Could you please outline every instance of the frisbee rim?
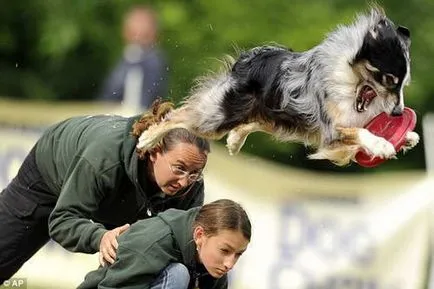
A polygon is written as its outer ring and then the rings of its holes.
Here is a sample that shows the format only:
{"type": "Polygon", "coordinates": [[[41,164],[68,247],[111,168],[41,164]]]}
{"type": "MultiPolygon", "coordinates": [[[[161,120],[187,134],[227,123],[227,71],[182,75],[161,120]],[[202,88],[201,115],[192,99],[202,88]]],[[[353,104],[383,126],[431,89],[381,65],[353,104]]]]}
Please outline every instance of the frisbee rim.
{"type": "MultiPolygon", "coordinates": [[[[416,125],[417,120],[417,116],[414,110],[408,107],[405,107],[402,116],[390,116],[383,112],[372,119],[365,127],[369,131],[375,135],[384,138],[392,144],[397,152],[401,149],[405,142],[405,136],[408,132],[413,131],[416,125]],[[387,125],[396,120],[401,122],[400,126],[396,129],[394,133],[388,136],[381,135],[382,130],[379,133],[378,128],[372,128],[381,118],[385,118],[386,123],[383,124],[387,125]],[[373,129],[374,131],[369,130],[373,129]]],[[[355,154],[355,161],[360,165],[364,167],[374,167],[379,165],[387,160],[379,157],[373,157],[366,152],[361,150],[355,154]]]]}

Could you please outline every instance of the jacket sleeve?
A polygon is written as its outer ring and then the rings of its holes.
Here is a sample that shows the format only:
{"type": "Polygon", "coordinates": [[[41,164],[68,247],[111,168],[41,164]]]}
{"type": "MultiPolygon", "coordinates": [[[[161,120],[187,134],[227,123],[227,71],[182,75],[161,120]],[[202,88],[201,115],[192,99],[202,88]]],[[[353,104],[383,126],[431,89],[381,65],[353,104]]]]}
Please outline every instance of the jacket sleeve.
{"type": "Polygon", "coordinates": [[[152,256],[156,254],[143,255],[136,251],[120,246],[118,250],[118,254],[115,263],[109,266],[104,278],[100,282],[98,285],[98,289],[120,288],[125,289],[146,289],[150,288],[152,283],[157,277],[159,272],[167,266],[170,262],[170,258],[164,258],[165,254],[162,254],[153,258],[152,256]]]}
{"type": "Polygon", "coordinates": [[[107,231],[102,224],[95,223],[90,219],[94,212],[98,209],[98,205],[103,196],[100,189],[103,176],[98,177],[93,166],[84,158],[79,157],[64,183],[58,200],[54,209],[49,218],[49,231],[50,237],[68,250],[75,252],[94,253],[99,251],[99,244],[103,234],[107,231]]]}

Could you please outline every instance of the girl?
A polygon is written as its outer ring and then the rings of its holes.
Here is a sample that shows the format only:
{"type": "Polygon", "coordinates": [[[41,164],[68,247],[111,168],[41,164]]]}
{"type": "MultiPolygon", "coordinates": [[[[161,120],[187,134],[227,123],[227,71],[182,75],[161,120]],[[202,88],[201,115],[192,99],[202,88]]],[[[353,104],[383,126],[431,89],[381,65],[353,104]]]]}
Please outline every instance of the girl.
{"type": "Polygon", "coordinates": [[[141,289],[185,289],[189,288],[214,289],[227,288],[227,274],[234,266],[240,257],[246,250],[251,238],[251,225],[247,215],[240,205],[230,200],[222,199],[203,206],[185,211],[170,209],[153,218],[139,221],[132,225],[130,229],[119,238],[119,245],[117,259],[112,265],[103,267],[89,273],[82,284],[77,288],[82,289],[108,288],[141,289]]]}

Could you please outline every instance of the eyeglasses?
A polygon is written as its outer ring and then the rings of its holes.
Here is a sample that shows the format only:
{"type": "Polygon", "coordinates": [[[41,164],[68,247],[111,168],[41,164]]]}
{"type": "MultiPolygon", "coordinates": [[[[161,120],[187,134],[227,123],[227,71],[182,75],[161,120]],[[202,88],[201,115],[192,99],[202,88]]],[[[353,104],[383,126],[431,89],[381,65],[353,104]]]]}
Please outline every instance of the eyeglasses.
{"type": "Polygon", "coordinates": [[[163,153],[162,155],[163,157],[168,164],[170,169],[173,174],[181,178],[187,178],[188,182],[191,183],[199,181],[203,179],[203,175],[202,171],[196,172],[189,172],[183,169],[178,165],[171,165],[163,153]]]}

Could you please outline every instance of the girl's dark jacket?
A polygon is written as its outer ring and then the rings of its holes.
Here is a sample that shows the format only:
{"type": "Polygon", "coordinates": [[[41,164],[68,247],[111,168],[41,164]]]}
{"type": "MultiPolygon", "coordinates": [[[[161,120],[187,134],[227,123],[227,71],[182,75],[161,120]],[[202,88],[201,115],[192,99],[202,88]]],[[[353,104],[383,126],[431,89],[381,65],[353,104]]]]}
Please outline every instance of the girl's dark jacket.
{"type": "Polygon", "coordinates": [[[189,288],[193,288],[198,275],[198,287],[202,289],[224,289],[228,288],[227,274],[217,280],[206,272],[203,265],[197,263],[196,246],[193,240],[193,223],[200,208],[193,208],[187,211],[170,209],[153,218],[139,221],[134,224],[117,239],[119,244],[116,261],[112,265],[101,267],[87,274],[84,281],[77,289],[107,289],[112,288],[135,289],[144,289],[149,288],[160,272],[168,265],[175,262],[185,264],[189,270],[191,280],[189,288]]]}
{"type": "Polygon", "coordinates": [[[36,145],[36,164],[49,189],[45,192],[41,192],[37,201],[51,199],[55,200],[55,207],[49,218],[49,231],[51,238],[70,251],[88,253],[98,252],[101,238],[107,230],[154,215],[169,208],[175,208],[185,210],[203,204],[204,194],[204,182],[196,182],[185,196],[180,192],[172,197],[166,197],[150,183],[146,169],[146,162],[138,159],[135,149],[136,139],[131,136],[132,126],[139,117],[126,118],[118,116],[101,115],[99,116],[77,117],[66,120],[48,129],[38,141],[36,145]]]}

